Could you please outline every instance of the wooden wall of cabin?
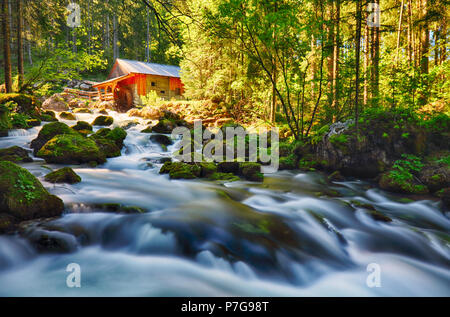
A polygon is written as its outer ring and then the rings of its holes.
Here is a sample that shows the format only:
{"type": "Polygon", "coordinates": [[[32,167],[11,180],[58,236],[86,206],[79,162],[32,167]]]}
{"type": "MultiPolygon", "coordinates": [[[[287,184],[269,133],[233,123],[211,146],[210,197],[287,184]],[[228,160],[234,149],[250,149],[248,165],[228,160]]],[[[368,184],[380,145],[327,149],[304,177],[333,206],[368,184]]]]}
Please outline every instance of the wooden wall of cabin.
{"type": "Polygon", "coordinates": [[[177,94],[175,90],[170,90],[170,78],[168,77],[150,75],[146,75],[146,93],[149,93],[151,91],[156,91],[158,95],[159,96],[167,100],[169,100],[173,98],[178,99],[182,98],[180,94],[177,94]]]}

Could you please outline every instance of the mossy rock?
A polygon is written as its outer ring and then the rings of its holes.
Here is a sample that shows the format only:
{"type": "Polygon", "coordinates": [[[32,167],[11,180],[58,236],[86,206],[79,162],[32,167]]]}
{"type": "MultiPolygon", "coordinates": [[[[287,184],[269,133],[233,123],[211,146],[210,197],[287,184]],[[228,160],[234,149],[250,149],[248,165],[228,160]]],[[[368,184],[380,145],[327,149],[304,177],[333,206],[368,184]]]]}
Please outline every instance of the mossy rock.
{"type": "Polygon", "coordinates": [[[241,175],[246,179],[250,181],[254,181],[259,182],[263,181],[264,177],[264,176],[261,172],[261,164],[252,162],[241,162],[243,163],[239,163],[239,175],[241,175]]]}
{"type": "Polygon", "coordinates": [[[20,220],[25,220],[45,217],[60,216],[64,207],[62,200],[55,196],[50,194],[34,176],[27,170],[13,163],[5,161],[0,161],[0,209],[2,213],[8,214],[20,220]]]}
{"type": "Polygon", "coordinates": [[[0,161],[8,161],[16,163],[33,162],[32,158],[29,157],[29,155],[28,151],[22,148],[17,146],[13,146],[13,147],[2,149],[0,149],[0,161]]]}
{"type": "Polygon", "coordinates": [[[91,114],[93,113],[92,110],[91,110],[88,108],[76,108],[78,109],[74,109],[73,112],[74,113],[84,113],[91,114]]]}
{"type": "Polygon", "coordinates": [[[162,119],[164,120],[160,120],[153,128],[152,126],[152,132],[160,133],[165,134],[170,134],[174,128],[175,129],[177,126],[177,125],[175,121],[167,119],[162,119]]]}
{"type": "Polygon", "coordinates": [[[123,143],[127,135],[127,132],[123,129],[119,127],[113,128],[110,132],[106,134],[105,138],[114,142],[116,142],[114,143],[122,149],[123,143]]]}
{"type": "Polygon", "coordinates": [[[73,184],[81,182],[81,177],[75,173],[72,168],[66,167],[65,167],[58,170],[52,172],[46,175],[45,178],[46,181],[52,183],[64,183],[73,184]]]}
{"type": "Polygon", "coordinates": [[[110,144],[111,142],[117,146],[120,154],[120,150],[123,146],[123,142],[127,135],[127,133],[124,129],[117,127],[113,129],[105,128],[99,129],[96,133],[90,136],[93,140],[101,140],[101,139],[109,141],[110,142],[105,142],[101,141],[100,143],[106,144],[110,144]]]}
{"type": "Polygon", "coordinates": [[[107,158],[110,158],[117,157],[121,156],[121,148],[117,146],[117,144],[112,140],[111,140],[104,138],[93,138],[94,141],[100,150],[100,151],[104,153],[107,158]]]}
{"type": "Polygon", "coordinates": [[[12,123],[10,117],[10,111],[5,105],[1,104],[0,105],[0,137],[7,137],[8,135],[8,131],[13,128],[12,123]]]}
{"type": "Polygon", "coordinates": [[[207,177],[209,180],[218,181],[226,181],[230,182],[235,181],[239,181],[240,179],[239,177],[231,173],[226,173],[216,172],[207,176],[207,177]]]}
{"type": "Polygon", "coordinates": [[[99,163],[104,163],[106,160],[105,155],[99,148],[93,140],[84,137],[78,134],[68,134],[64,135],[58,135],[50,140],[38,151],[37,156],[45,159],[46,163],[75,164],[88,163],[92,161],[99,163]]]}
{"type": "Polygon", "coordinates": [[[240,169],[240,166],[238,162],[225,162],[227,161],[218,163],[218,171],[224,173],[229,173],[238,174],[240,169]]]}
{"type": "Polygon", "coordinates": [[[128,206],[117,203],[105,203],[101,204],[97,204],[93,206],[94,208],[99,209],[102,211],[108,212],[121,213],[134,214],[141,213],[145,213],[146,211],[145,209],[138,206],[128,206]]]}
{"type": "Polygon", "coordinates": [[[79,135],[77,132],[64,123],[60,122],[53,122],[47,124],[43,126],[38,135],[36,139],[31,142],[31,147],[34,151],[35,156],[42,147],[46,143],[51,139],[57,135],[79,135]]]}
{"type": "Polygon", "coordinates": [[[169,174],[170,179],[194,179],[200,177],[201,173],[201,168],[194,164],[189,164],[181,162],[165,162],[161,168],[159,174],[169,174]]]}
{"type": "Polygon", "coordinates": [[[150,138],[151,141],[157,143],[161,145],[166,145],[164,146],[172,145],[173,143],[172,139],[169,137],[165,135],[161,134],[154,134],[156,135],[151,135],[150,138]]]}
{"type": "Polygon", "coordinates": [[[101,116],[96,117],[94,121],[92,123],[93,126],[109,126],[113,124],[114,123],[114,119],[110,116],[101,115],[101,116]]]}
{"type": "Polygon", "coordinates": [[[45,110],[44,112],[43,110],[39,116],[40,120],[48,122],[53,122],[58,121],[58,120],[54,111],[49,110],[45,110]]]}
{"type": "Polygon", "coordinates": [[[398,193],[411,194],[426,194],[429,192],[426,186],[420,184],[416,184],[411,180],[400,180],[393,177],[391,173],[387,172],[382,175],[379,181],[379,186],[383,189],[389,191],[398,193]]]}
{"type": "Polygon", "coordinates": [[[76,120],[76,116],[73,114],[69,112],[61,112],[59,115],[60,118],[63,119],[68,120],[72,120],[70,121],[76,120]]]}
{"type": "Polygon", "coordinates": [[[377,221],[386,222],[392,222],[392,219],[389,217],[376,210],[368,210],[367,213],[371,218],[377,221]]]}
{"type": "Polygon", "coordinates": [[[17,112],[22,113],[29,114],[34,111],[38,104],[34,96],[25,94],[15,93],[0,93],[0,104],[4,104],[10,101],[14,101],[17,105],[17,109],[14,110],[17,112]]]}
{"type": "Polygon", "coordinates": [[[201,169],[201,177],[207,177],[217,172],[218,168],[215,163],[211,162],[203,162],[199,164],[201,169]]]}
{"type": "Polygon", "coordinates": [[[92,131],[93,129],[92,125],[91,125],[87,122],[83,121],[79,121],[75,124],[77,125],[72,126],[71,128],[77,131],[83,130],[87,130],[92,131]]]}

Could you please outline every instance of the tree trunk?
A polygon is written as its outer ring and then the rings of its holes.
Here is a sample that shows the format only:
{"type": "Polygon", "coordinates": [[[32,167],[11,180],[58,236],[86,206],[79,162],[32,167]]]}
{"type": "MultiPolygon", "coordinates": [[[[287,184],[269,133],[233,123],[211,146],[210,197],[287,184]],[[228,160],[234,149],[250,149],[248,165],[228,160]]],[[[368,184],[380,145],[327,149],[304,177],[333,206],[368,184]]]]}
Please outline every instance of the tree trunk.
{"type": "Polygon", "coordinates": [[[396,64],[398,64],[399,55],[400,47],[400,42],[401,30],[403,15],[404,0],[402,0],[401,3],[400,13],[399,17],[398,28],[397,37],[396,54],[396,64]]]}
{"type": "Polygon", "coordinates": [[[334,79],[333,78],[334,56],[334,32],[335,32],[334,28],[335,24],[333,20],[334,20],[334,10],[333,1],[328,1],[327,8],[327,17],[331,22],[329,26],[327,26],[325,30],[327,35],[327,42],[326,46],[327,56],[327,63],[328,85],[328,108],[326,112],[326,120],[329,121],[331,120],[331,108],[333,104],[334,79]]]}
{"type": "MultiPolygon", "coordinates": [[[[363,101],[363,105],[366,106],[368,102],[369,96],[369,83],[370,71],[369,67],[370,61],[370,43],[369,36],[370,38],[369,27],[367,23],[365,24],[364,33],[364,42],[365,46],[364,53],[364,84],[363,101]]],[[[365,13],[366,21],[368,20],[369,14],[366,9],[366,15],[365,13]]]]}
{"type": "Polygon", "coordinates": [[[9,0],[3,0],[2,6],[3,18],[3,39],[4,61],[4,67],[5,85],[5,89],[7,93],[12,92],[12,84],[11,61],[10,38],[10,33],[9,10],[9,0]]]}
{"type": "Polygon", "coordinates": [[[150,8],[146,7],[146,21],[147,25],[146,34],[146,60],[149,64],[150,60],[150,22],[149,9],[150,8]]]}
{"type": "Polygon", "coordinates": [[[338,80],[339,74],[339,64],[340,42],[340,0],[336,1],[335,24],[335,30],[333,48],[333,77],[332,75],[333,81],[333,102],[332,107],[337,114],[339,106],[339,78],[338,80]]]}
{"type": "Polygon", "coordinates": [[[17,13],[18,17],[17,30],[17,40],[18,62],[18,85],[19,91],[23,81],[24,75],[23,54],[22,33],[22,13],[21,0],[17,0],[17,7],[18,11],[17,13]]]}
{"type": "MultiPolygon", "coordinates": [[[[373,31],[372,54],[371,53],[372,59],[372,78],[371,93],[372,101],[376,104],[378,104],[379,90],[379,58],[380,36],[380,31],[378,26],[373,27],[373,31]]],[[[375,0],[375,3],[379,5],[380,0],[375,0]]]]}
{"type": "Polygon", "coordinates": [[[362,5],[361,0],[357,0],[356,5],[356,40],[355,51],[356,55],[355,68],[355,117],[356,130],[358,134],[359,118],[359,81],[360,71],[359,72],[360,65],[360,53],[361,35],[361,31],[362,9],[362,5]]]}
{"type": "Polygon", "coordinates": [[[407,48],[408,52],[408,60],[410,65],[412,65],[413,57],[413,37],[412,18],[412,7],[411,0],[408,0],[408,36],[407,34],[408,40],[408,44],[407,48]]]}
{"type": "MultiPolygon", "coordinates": [[[[424,22],[422,27],[421,42],[421,58],[420,62],[421,68],[421,73],[424,74],[428,74],[428,58],[427,54],[429,53],[429,28],[428,21],[426,20],[424,22]]],[[[428,5],[427,0],[422,0],[422,18],[426,19],[427,13],[427,9],[428,5]]]]}
{"type": "Polygon", "coordinates": [[[115,13],[113,16],[113,57],[114,61],[118,58],[119,54],[117,44],[118,35],[117,28],[117,19],[115,13]]]}

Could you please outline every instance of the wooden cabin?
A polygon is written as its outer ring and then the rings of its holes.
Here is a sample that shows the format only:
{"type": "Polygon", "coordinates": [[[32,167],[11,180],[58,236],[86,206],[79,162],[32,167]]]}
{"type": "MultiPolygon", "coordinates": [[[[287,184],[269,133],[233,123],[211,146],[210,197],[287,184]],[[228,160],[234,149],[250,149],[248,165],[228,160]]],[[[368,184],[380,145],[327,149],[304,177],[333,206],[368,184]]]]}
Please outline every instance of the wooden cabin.
{"type": "Polygon", "coordinates": [[[183,94],[183,85],[180,79],[180,69],[178,66],[166,65],[122,59],[117,58],[110,72],[107,80],[93,85],[97,89],[99,98],[102,101],[115,100],[119,109],[125,111],[136,105],[142,104],[141,97],[146,95],[152,91],[156,91],[157,95],[162,98],[167,100],[176,99],[181,99],[183,94]]]}

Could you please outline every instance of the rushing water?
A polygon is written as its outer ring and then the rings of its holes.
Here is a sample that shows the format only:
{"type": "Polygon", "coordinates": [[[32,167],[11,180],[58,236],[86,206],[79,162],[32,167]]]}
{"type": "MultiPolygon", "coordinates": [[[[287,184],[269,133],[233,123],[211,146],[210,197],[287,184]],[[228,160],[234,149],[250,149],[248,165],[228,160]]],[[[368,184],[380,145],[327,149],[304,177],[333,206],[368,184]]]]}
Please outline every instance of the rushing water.
{"type": "MultiPolygon", "coordinates": [[[[172,145],[164,152],[160,146],[150,141],[150,134],[139,133],[146,125],[146,121],[113,112],[115,125],[138,119],[139,124],[128,129],[121,157],[109,159],[107,163],[94,168],[86,166],[72,166],[83,182],[74,185],[45,183],[43,177],[50,169],[62,166],[46,164],[39,158],[22,165],[36,175],[50,192],[62,198],[67,209],[61,218],[28,225],[27,237],[42,233],[65,241],[67,253],[39,253],[28,240],[18,235],[0,236],[0,296],[226,296],[230,295],[247,296],[450,296],[450,213],[443,211],[439,202],[430,200],[412,201],[383,192],[369,183],[358,180],[329,183],[321,173],[280,172],[266,175],[263,184],[243,181],[222,184],[214,182],[169,180],[168,175],[159,175],[160,159],[171,156],[172,145]],[[68,263],[78,263],[81,268],[81,288],[69,288],[66,284],[68,263]],[[147,212],[138,214],[113,213],[102,210],[101,205],[109,203],[143,208],[147,212]],[[379,264],[381,287],[370,287],[366,284],[369,263],[379,264]],[[392,219],[389,223],[374,220],[363,206],[369,205],[392,219]]],[[[0,148],[16,145],[27,148],[42,127],[36,127],[29,130],[14,130],[5,138],[0,138],[0,148]]],[[[92,121],[95,115],[77,114],[77,120],[92,121]]],[[[63,121],[71,125],[75,122],[63,121]]]]}

